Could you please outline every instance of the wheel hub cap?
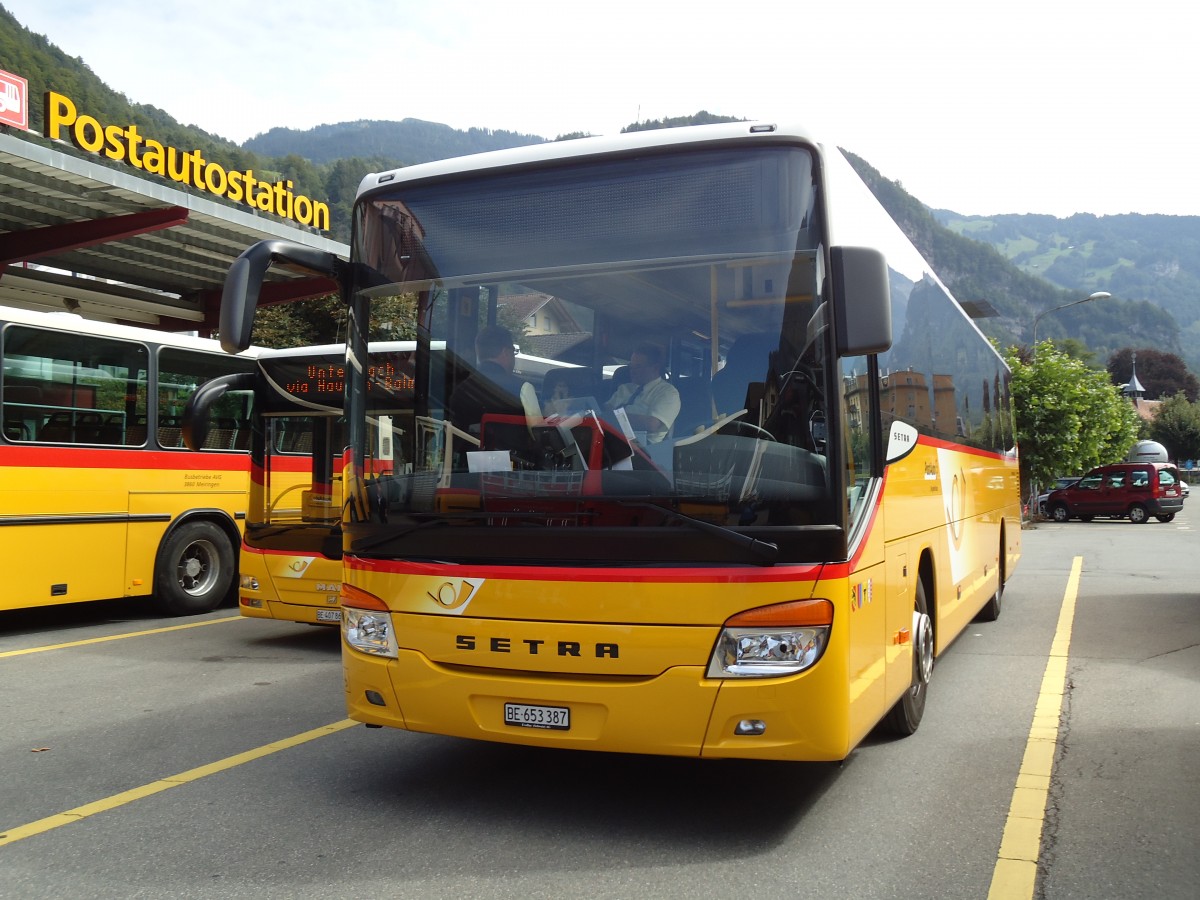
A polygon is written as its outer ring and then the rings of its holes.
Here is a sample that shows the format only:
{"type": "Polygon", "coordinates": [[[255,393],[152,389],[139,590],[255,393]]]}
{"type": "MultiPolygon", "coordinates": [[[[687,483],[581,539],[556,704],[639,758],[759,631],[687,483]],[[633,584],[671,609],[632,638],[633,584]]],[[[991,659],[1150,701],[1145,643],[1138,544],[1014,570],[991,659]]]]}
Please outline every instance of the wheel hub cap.
{"type": "Polygon", "coordinates": [[[932,625],[929,615],[914,610],[912,632],[913,636],[914,652],[916,656],[916,670],[919,681],[923,684],[928,684],[931,678],[934,658],[933,633],[932,625]]]}

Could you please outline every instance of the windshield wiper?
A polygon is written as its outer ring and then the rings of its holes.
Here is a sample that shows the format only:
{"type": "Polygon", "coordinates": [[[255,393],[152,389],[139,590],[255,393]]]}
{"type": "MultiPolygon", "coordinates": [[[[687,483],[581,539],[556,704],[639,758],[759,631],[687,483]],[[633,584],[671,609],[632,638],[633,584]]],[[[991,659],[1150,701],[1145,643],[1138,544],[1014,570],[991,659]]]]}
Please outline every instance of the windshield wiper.
{"type": "Polygon", "coordinates": [[[759,565],[772,565],[778,560],[779,548],[775,543],[762,541],[755,538],[706,521],[689,516],[665,506],[649,502],[617,500],[616,503],[627,508],[643,508],[657,511],[692,528],[711,535],[750,552],[753,556],[758,557],[759,565]]]}

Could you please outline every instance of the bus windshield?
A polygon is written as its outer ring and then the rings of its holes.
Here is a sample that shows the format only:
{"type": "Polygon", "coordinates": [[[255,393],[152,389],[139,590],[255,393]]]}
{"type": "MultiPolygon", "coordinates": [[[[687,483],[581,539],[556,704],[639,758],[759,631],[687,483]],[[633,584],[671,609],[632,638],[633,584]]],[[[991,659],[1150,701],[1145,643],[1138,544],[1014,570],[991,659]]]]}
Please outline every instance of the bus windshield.
{"type": "Polygon", "coordinates": [[[826,428],[830,353],[822,295],[821,235],[812,155],[801,146],[674,151],[649,164],[644,158],[575,161],[560,168],[386,186],[358,203],[354,252],[364,274],[356,288],[361,301],[404,293],[417,295],[420,333],[414,369],[415,426],[400,438],[406,465],[374,483],[373,502],[354,530],[357,550],[394,553],[396,536],[407,534],[404,555],[499,557],[562,558],[564,546],[531,537],[531,531],[565,533],[572,560],[632,558],[628,529],[672,534],[659,540],[652,558],[752,560],[763,544],[785,539],[774,530],[844,525],[844,504],[832,502],[852,487],[829,461],[840,449],[826,428]],[[546,372],[492,369],[478,343],[499,324],[515,341],[555,348],[556,368],[546,372]],[[579,541],[584,526],[597,541],[579,541]]]}

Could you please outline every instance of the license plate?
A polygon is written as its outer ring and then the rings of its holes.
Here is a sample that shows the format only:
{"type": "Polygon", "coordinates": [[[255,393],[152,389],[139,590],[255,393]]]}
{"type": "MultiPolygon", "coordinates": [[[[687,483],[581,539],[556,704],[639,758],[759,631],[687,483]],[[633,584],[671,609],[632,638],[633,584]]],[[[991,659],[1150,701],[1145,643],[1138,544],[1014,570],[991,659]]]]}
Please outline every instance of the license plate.
{"type": "Polygon", "coordinates": [[[340,609],[318,609],[316,612],[316,621],[321,622],[341,622],[342,618],[342,614],[340,609]]]}
{"type": "Polygon", "coordinates": [[[504,703],[504,720],[506,725],[557,730],[570,730],[570,708],[520,704],[514,703],[504,703]]]}

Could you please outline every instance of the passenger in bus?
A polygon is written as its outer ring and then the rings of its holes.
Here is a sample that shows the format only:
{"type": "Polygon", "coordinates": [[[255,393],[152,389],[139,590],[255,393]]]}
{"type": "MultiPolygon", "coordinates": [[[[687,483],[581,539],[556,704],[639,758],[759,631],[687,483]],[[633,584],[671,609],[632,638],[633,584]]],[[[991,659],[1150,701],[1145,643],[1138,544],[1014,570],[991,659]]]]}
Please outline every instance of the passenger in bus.
{"type": "Polygon", "coordinates": [[[546,416],[568,413],[569,409],[568,402],[573,395],[569,379],[564,369],[558,369],[549,373],[543,385],[543,411],[546,416]]]}
{"type": "Polygon", "coordinates": [[[659,443],[666,438],[680,410],[681,404],[678,390],[662,377],[665,357],[661,348],[651,343],[642,343],[635,348],[629,362],[629,382],[618,387],[608,402],[607,407],[612,410],[624,408],[634,432],[645,432],[647,443],[659,443]]]}
{"type": "Polygon", "coordinates": [[[476,371],[455,389],[449,404],[450,419],[458,428],[477,435],[482,417],[485,413],[523,416],[524,411],[520,397],[522,382],[513,372],[516,358],[516,352],[511,333],[501,326],[489,326],[479,331],[475,341],[477,361],[476,371]]]}

